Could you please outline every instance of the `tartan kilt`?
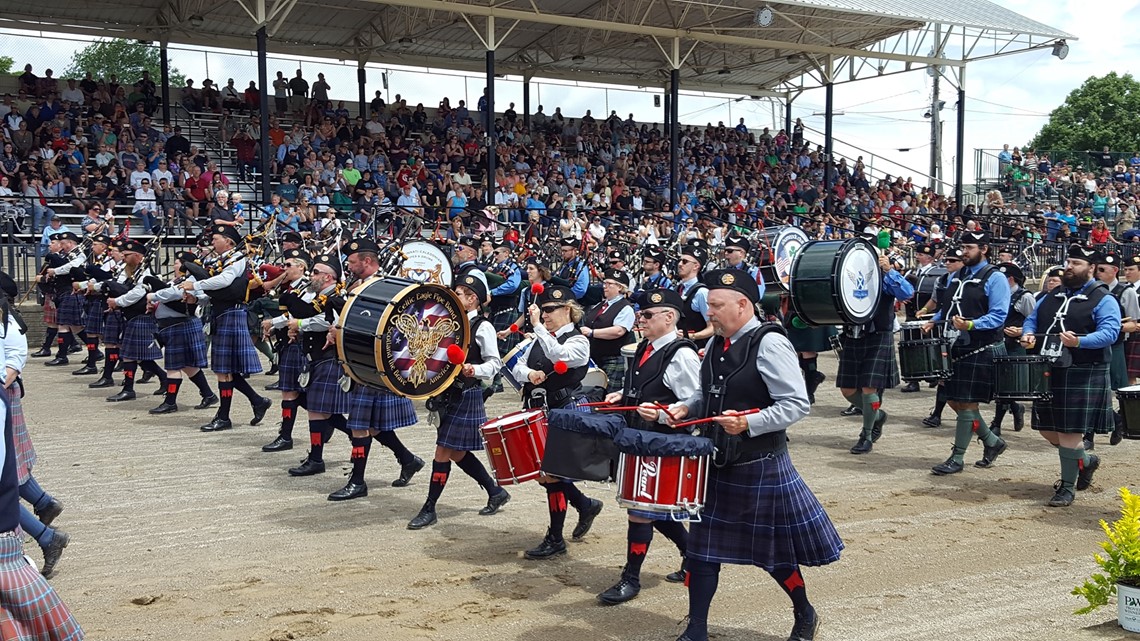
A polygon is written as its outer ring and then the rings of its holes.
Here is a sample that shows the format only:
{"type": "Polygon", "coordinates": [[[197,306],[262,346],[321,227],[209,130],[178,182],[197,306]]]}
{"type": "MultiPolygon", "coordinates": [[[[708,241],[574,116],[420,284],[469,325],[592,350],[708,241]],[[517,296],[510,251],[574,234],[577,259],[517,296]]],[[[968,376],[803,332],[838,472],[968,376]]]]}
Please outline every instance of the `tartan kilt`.
{"type": "Polygon", "coordinates": [[[80,641],[85,638],[82,630],[58,595],[48,582],[25,558],[21,537],[0,535],[0,637],[6,641],[80,641]]]}
{"type": "Polygon", "coordinates": [[[157,328],[154,316],[150,314],[142,314],[127,321],[120,349],[120,355],[122,359],[131,361],[160,360],[163,355],[155,339],[157,328]]]}
{"type": "Polygon", "coordinates": [[[285,343],[284,348],[278,354],[278,360],[279,376],[278,381],[280,391],[298,392],[303,389],[299,381],[300,374],[308,369],[308,359],[300,342],[285,343]]]}
{"type": "Polygon", "coordinates": [[[57,308],[54,299],[54,294],[44,294],[44,301],[42,306],[43,310],[43,322],[47,325],[57,325],[57,308]]]}
{"type": "Polygon", "coordinates": [[[487,420],[481,386],[475,386],[463,391],[460,404],[441,413],[436,443],[437,445],[460,451],[478,451],[484,449],[480,428],[487,420]]]}
{"type": "Polygon", "coordinates": [[[171,326],[159,329],[157,334],[163,343],[164,361],[164,369],[168,371],[174,371],[189,367],[198,368],[207,368],[207,350],[201,320],[191,316],[188,320],[171,326]]]}
{"type": "Polygon", "coordinates": [[[1063,433],[1085,433],[1090,431],[1101,434],[1110,433],[1113,429],[1112,393],[1109,384],[1109,363],[1093,364],[1074,364],[1066,368],[1052,368],[1050,376],[1051,401],[1034,401],[1031,426],[1034,430],[1053,431],[1063,433]]]}
{"type": "Polygon", "coordinates": [[[791,326],[786,328],[789,339],[797,353],[812,352],[818,353],[831,351],[830,338],[838,333],[834,326],[811,327],[802,329],[791,326]]]}
{"type": "Polygon", "coordinates": [[[122,342],[125,320],[120,309],[115,310],[104,313],[103,320],[103,330],[101,334],[104,344],[118,345],[122,342]]]}
{"type": "Polygon", "coordinates": [[[262,372],[261,363],[253,344],[247,322],[248,314],[245,305],[238,305],[221,312],[212,319],[212,328],[210,362],[212,371],[219,374],[237,374],[248,375],[262,372]]]}
{"type": "Polygon", "coordinates": [[[72,293],[66,293],[58,297],[57,324],[68,326],[84,326],[84,303],[82,294],[72,293]]]}
{"type": "Polygon", "coordinates": [[[626,368],[626,362],[624,357],[620,356],[608,357],[596,360],[595,363],[606,375],[608,379],[607,393],[619,391],[623,388],[626,368]]]}
{"type": "Polygon", "coordinates": [[[84,328],[89,336],[95,335],[100,337],[104,331],[104,311],[106,307],[106,298],[96,297],[85,297],[84,306],[85,311],[84,328]]]}
{"type": "Polygon", "coordinates": [[[31,476],[32,470],[37,460],[37,456],[27,428],[22,409],[21,392],[22,383],[18,381],[6,390],[13,432],[13,444],[16,456],[16,464],[19,484],[24,484],[31,476]]]}
{"type": "Polygon", "coordinates": [[[1124,343],[1119,344],[1115,344],[1111,346],[1111,358],[1109,371],[1111,387],[1114,391],[1129,385],[1124,343]]]}
{"type": "Polygon", "coordinates": [[[1128,377],[1132,379],[1140,377],[1140,339],[1132,339],[1125,342],[1126,365],[1128,377]]]}
{"type": "Polygon", "coordinates": [[[901,382],[894,354],[893,334],[889,332],[866,333],[857,339],[845,333],[841,337],[842,351],[835,385],[839,388],[864,388],[887,389],[896,387],[901,382]]]}
{"type": "Polygon", "coordinates": [[[410,399],[397,395],[385,389],[378,389],[356,383],[350,395],[350,407],[347,428],[351,430],[364,430],[393,431],[402,427],[413,425],[418,421],[413,405],[410,399]]]}
{"type": "Polygon", "coordinates": [[[310,377],[309,384],[305,389],[306,409],[310,412],[329,414],[348,414],[350,407],[350,396],[340,388],[339,379],[343,373],[343,369],[335,358],[329,358],[310,365],[310,377]]]}
{"type": "Polygon", "coordinates": [[[1004,342],[1000,341],[974,354],[970,354],[975,348],[953,348],[951,354],[951,375],[944,383],[944,395],[947,400],[968,403],[988,403],[992,401],[994,389],[993,380],[994,376],[993,357],[1007,355],[1004,342]]]}
{"type": "Polygon", "coordinates": [[[706,502],[699,522],[690,522],[687,557],[709,562],[756,565],[770,572],[778,568],[825,565],[838,560],[844,545],[824,509],[793,466],[787,450],[761,459],[721,468],[710,467],[706,502]]]}

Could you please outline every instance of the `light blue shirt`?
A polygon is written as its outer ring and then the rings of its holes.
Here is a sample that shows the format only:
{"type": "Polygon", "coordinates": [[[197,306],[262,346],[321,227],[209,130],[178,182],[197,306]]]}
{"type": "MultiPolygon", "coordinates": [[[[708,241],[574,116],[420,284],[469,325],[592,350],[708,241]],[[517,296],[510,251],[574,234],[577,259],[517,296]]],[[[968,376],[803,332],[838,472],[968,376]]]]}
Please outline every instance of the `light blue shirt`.
{"type": "MultiPolygon", "coordinates": [[[[764,278],[759,272],[759,268],[755,266],[751,266],[747,271],[753,279],[757,282],[760,300],[762,300],[765,294],[766,288],[766,284],[764,278]]],[[[742,265],[745,263],[739,263],[734,265],[730,265],[730,268],[744,271],[742,265]]]]}
{"type": "MultiPolygon", "coordinates": [[[[1093,310],[1093,317],[1096,324],[1096,331],[1080,337],[1079,348],[1086,349],[1100,349],[1112,346],[1116,341],[1120,333],[1122,322],[1119,303],[1112,295],[1106,295],[1093,310]]],[[[1038,323],[1037,314],[1040,304],[1050,295],[1046,295],[1039,300],[1037,306],[1023,324],[1023,334],[1037,334],[1038,323]]],[[[1070,290],[1061,286],[1067,297],[1084,294],[1098,281],[1092,279],[1078,290],[1070,290]]],[[[1052,323],[1052,318],[1046,322],[1052,323]]]]}
{"type": "Polygon", "coordinates": [[[914,289],[910,282],[905,279],[901,273],[894,269],[892,269],[883,276],[883,287],[889,293],[898,301],[906,301],[913,297],[914,293],[914,289]]]}
{"type": "MultiPolygon", "coordinates": [[[[975,330],[991,330],[1003,328],[1008,311],[1010,300],[1010,291],[1007,277],[995,269],[984,284],[984,290],[989,304],[987,313],[980,317],[973,319],[975,330]]],[[[983,259],[978,265],[968,269],[966,276],[967,281],[990,263],[983,259]]],[[[956,287],[957,272],[950,272],[947,282],[947,288],[956,287]]],[[[943,312],[948,310],[941,309],[933,316],[933,321],[937,322],[943,320],[943,312]]]]}
{"type": "Polygon", "coordinates": [[[508,275],[504,283],[491,290],[490,294],[492,297],[512,294],[517,291],[521,283],[521,270],[513,264],[508,262],[504,262],[496,265],[493,271],[500,273],[508,272],[508,275]]]}
{"type": "MultiPolygon", "coordinates": [[[[706,321],[708,320],[708,291],[707,287],[701,287],[693,296],[691,303],[691,310],[699,312],[706,321]]],[[[684,290],[679,292],[684,298],[692,288],[697,286],[701,283],[697,277],[678,283],[684,290]]]]}
{"type": "Polygon", "coordinates": [[[579,258],[575,258],[560,269],[558,276],[572,283],[571,288],[572,292],[576,299],[580,299],[586,294],[590,281],[589,271],[586,267],[585,263],[579,258]],[[576,273],[571,273],[569,268],[576,269],[576,273]]]}

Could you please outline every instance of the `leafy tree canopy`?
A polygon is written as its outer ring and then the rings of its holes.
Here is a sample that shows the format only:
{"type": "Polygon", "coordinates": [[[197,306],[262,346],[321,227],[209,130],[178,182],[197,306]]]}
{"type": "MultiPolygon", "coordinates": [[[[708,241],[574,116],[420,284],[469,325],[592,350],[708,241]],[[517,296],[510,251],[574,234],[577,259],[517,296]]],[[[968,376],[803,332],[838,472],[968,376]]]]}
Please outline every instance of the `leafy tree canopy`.
{"type": "Polygon", "coordinates": [[[6,75],[11,73],[14,62],[13,58],[6,56],[0,56],[0,75],[6,75]]]}
{"type": "MultiPolygon", "coordinates": [[[[137,81],[144,70],[149,71],[153,81],[158,85],[161,80],[161,61],[159,48],[132,40],[116,39],[93,43],[76,52],[61,78],[83,78],[86,72],[90,71],[94,77],[108,79],[113,73],[123,84],[131,84],[137,81]]],[[[171,66],[170,71],[170,87],[180,87],[184,82],[184,76],[171,66]]]]}
{"type": "Polygon", "coordinates": [[[1091,76],[1079,87],[1071,92],[1063,103],[1052,112],[1049,120],[1029,144],[1032,149],[1044,150],[1100,151],[1106,144],[1111,151],[1126,152],[1140,150],[1140,84],[1129,74],[1121,75],[1112,72],[1102,77],[1091,76]]]}

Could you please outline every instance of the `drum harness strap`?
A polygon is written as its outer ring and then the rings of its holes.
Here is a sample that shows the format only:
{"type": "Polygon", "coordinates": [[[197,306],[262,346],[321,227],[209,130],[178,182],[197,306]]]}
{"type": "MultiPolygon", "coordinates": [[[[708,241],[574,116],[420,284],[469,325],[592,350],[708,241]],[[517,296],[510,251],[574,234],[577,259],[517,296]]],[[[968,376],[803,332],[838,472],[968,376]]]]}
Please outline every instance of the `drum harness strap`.
{"type": "MultiPolygon", "coordinates": [[[[968,279],[957,279],[957,285],[951,300],[947,313],[947,318],[961,314],[960,302],[966,285],[972,282],[982,282],[977,276],[980,271],[968,279]]],[[[980,347],[952,360],[953,364],[964,360],[972,356],[983,352],[990,349],[996,345],[1004,342],[1005,339],[980,347]]],[[[960,335],[961,331],[954,327],[951,321],[947,321],[947,327],[944,331],[943,335],[944,339],[949,339],[952,345],[960,335]]]]}
{"type": "Polygon", "coordinates": [[[1039,354],[1050,359],[1055,362],[1060,359],[1064,351],[1064,347],[1060,339],[1059,334],[1067,331],[1064,320],[1071,302],[1087,300],[1088,296],[1083,293],[1069,297],[1058,291],[1057,296],[1064,298],[1045,334],[1039,354]],[[1059,327],[1057,332],[1052,331],[1059,327]]]}

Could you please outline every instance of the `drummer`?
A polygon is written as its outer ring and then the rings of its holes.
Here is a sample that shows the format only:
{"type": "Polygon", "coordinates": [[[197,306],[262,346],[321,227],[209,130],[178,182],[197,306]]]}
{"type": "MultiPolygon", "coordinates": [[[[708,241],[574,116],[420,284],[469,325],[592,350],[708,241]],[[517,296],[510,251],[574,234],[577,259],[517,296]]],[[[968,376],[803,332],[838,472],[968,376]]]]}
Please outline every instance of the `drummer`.
{"type": "Polygon", "coordinates": [[[718,334],[706,344],[699,392],[669,408],[677,421],[692,415],[712,418],[706,433],[736,455],[711,467],[702,519],[691,524],[686,555],[689,591],[688,627],[677,641],[708,641],[708,610],[717,588],[722,563],[754,565],[765,569],[792,601],[795,622],[790,639],[813,640],[820,620],[808,597],[800,566],[826,565],[839,559],[843,544],[823,508],[797,472],[788,456],[786,430],[811,411],[802,379],[787,374],[797,366],[795,352],[779,326],[758,320],[759,289],[751,276],[739,270],[717,270],[705,275],[709,291],[710,318],[718,334]],[[795,509],[764,509],[764,506],[791,506],[795,509]],[[758,410],[746,416],[740,412],[758,410]]]}
{"type": "MultiPolygon", "coordinates": [[[[907,272],[906,277],[915,290],[915,296],[905,303],[906,320],[910,322],[919,321],[918,315],[920,310],[925,310],[927,304],[934,296],[939,278],[946,273],[945,269],[938,264],[935,258],[936,249],[931,244],[921,243],[914,247],[915,267],[907,272]]],[[[900,389],[902,393],[918,392],[920,388],[918,381],[912,381],[900,389]]]]}
{"type": "Polygon", "coordinates": [[[974,465],[987,469],[1006,448],[1006,443],[997,435],[992,433],[979,412],[979,404],[992,401],[994,380],[993,357],[1005,355],[1002,330],[1008,312],[1010,295],[1008,281],[987,259],[990,242],[988,233],[965,231],[961,236],[960,245],[963,255],[963,267],[951,275],[942,297],[941,307],[931,322],[924,324],[924,331],[930,331],[935,323],[946,319],[948,334],[960,333],[951,348],[952,374],[945,382],[945,396],[950,406],[957,414],[956,433],[951,457],[931,470],[936,476],[960,473],[964,468],[964,455],[975,433],[985,444],[983,458],[974,465]]]}
{"type": "MultiPolygon", "coordinates": [[[[1006,353],[1011,356],[1025,356],[1025,351],[1020,344],[1023,323],[1036,306],[1036,300],[1032,293],[1024,289],[1025,275],[1017,264],[1010,262],[1004,262],[998,265],[998,270],[1007,277],[1011,293],[1010,298],[1010,306],[1003,330],[1006,353]]],[[[1025,408],[1015,401],[997,401],[994,417],[990,425],[991,431],[1000,436],[1003,418],[1007,411],[1011,411],[1014,419],[1014,431],[1021,431],[1023,427],[1025,408]]]]}
{"type": "MultiPolygon", "coordinates": [[[[516,364],[513,370],[516,380],[527,381],[523,388],[524,406],[530,408],[577,409],[582,381],[587,373],[590,347],[588,339],[575,326],[581,320],[583,312],[569,287],[555,285],[546,288],[528,310],[536,341],[525,361],[516,364]]],[[[572,534],[574,541],[584,537],[603,506],[602,501],[586,497],[573,483],[541,474],[539,481],[546,488],[550,518],[549,528],[542,542],[535,548],[525,551],[524,556],[529,559],[542,560],[566,553],[563,531],[568,503],[579,512],[579,520],[572,534]]]]}
{"type": "Polygon", "coordinates": [[[636,318],[632,302],[628,298],[631,277],[624,270],[606,269],[603,273],[603,301],[587,310],[582,319],[580,332],[590,340],[590,357],[608,378],[608,393],[620,388],[625,372],[625,360],[621,353],[621,347],[634,342],[633,328],[636,318]]]}
{"type": "Polygon", "coordinates": [[[1048,503],[1052,508],[1072,505],[1076,490],[1084,490],[1090,485],[1101,460],[1083,447],[1082,436],[1090,426],[1095,433],[1108,434],[1113,428],[1109,367],[1111,348],[1119,336],[1121,320],[1119,304],[1113,300],[1106,284],[1094,278],[1094,267],[1104,259],[1095,249],[1074,245],[1070,247],[1061,287],[1041,300],[1024,324],[1021,342],[1029,351],[1054,352],[1061,346],[1067,348],[1050,372],[1049,385],[1052,396],[1050,401],[1034,401],[1031,426],[1059,450],[1061,478],[1055,485],[1055,493],[1048,503]],[[1068,366],[1057,366],[1069,360],[1068,366]]]}
{"type": "MultiPolygon", "coordinates": [[[[952,274],[961,269],[964,254],[960,248],[955,247],[946,249],[944,253],[944,262],[948,272],[939,277],[936,284],[934,294],[918,313],[921,318],[932,314],[939,309],[943,295],[952,274]]],[[[929,416],[923,419],[922,424],[927,427],[936,428],[941,426],[941,417],[947,401],[945,394],[945,386],[944,381],[939,381],[936,388],[935,406],[929,416]]]]}
{"type": "MultiPolygon", "coordinates": [[[[1112,357],[1110,367],[1110,379],[1113,391],[1129,385],[1125,349],[1125,345],[1130,334],[1136,332],[1138,326],[1134,320],[1140,318],[1140,303],[1135,289],[1128,284],[1118,280],[1120,268],[1122,261],[1119,255],[1107,252],[1104,256],[1104,262],[1097,267],[1096,278],[1107,285],[1111,294],[1120,306],[1123,319],[1120,335],[1112,347],[1112,357]]],[[[1115,426],[1110,441],[1110,445],[1117,445],[1123,439],[1123,422],[1117,413],[1114,419],[1115,426]]],[[[1085,439],[1086,450],[1094,450],[1094,433],[1086,430],[1085,439]]]]}
{"type": "MultiPolygon", "coordinates": [[[[668,416],[650,404],[670,405],[694,395],[699,389],[700,363],[694,342],[679,337],[677,322],[686,304],[681,295],[670,290],[656,290],[647,295],[646,305],[641,311],[644,338],[633,356],[638,367],[627,369],[620,389],[608,395],[605,401],[628,406],[643,404],[649,406],[627,416],[628,427],[671,434],[675,430],[667,425],[668,416]]],[[[687,532],[682,524],[664,515],[630,509],[627,536],[627,560],[619,582],[597,596],[602,604],[613,605],[632,600],[640,591],[640,571],[656,529],[676,545],[683,560],[687,550],[687,532]]],[[[670,582],[684,582],[684,562],[680,570],[664,577],[670,582]]]]}
{"type": "Polygon", "coordinates": [[[708,289],[700,280],[700,275],[709,257],[708,250],[698,244],[686,243],[680,250],[681,255],[677,264],[677,273],[678,281],[676,290],[683,300],[680,318],[677,323],[679,338],[687,338],[694,341],[704,341],[712,337],[714,330],[708,319],[708,289]]]}
{"type": "Polygon", "coordinates": [[[454,288],[467,313],[471,328],[470,339],[462,371],[451,387],[432,400],[444,406],[438,410],[440,418],[427,500],[417,515],[408,523],[407,528],[413,530],[425,528],[437,522],[436,504],[449,479],[453,462],[488,493],[488,504],[479,511],[482,516],[494,514],[511,499],[510,494],[495,483],[475,452],[484,449],[479,429],[487,420],[480,381],[492,381],[501,365],[492,323],[479,313],[481,306],[490,299],[486,278],[481,270],[472,269],[463,274],[454,288]]]}
{"type": "Polygon", "coordinates": [[[856,444],[849,450],[853,454],[864,454],[872,451],[873,444],[881,437],[887,414],[881,407],[881,390],[896,387],[900,380],[894,356],[893,332],[896,321],[895,300],[906,301],[914,295],[914,288],[894,267],[887,256],[880,255],[878,261],[882,274],[882,291],[872,320],[862,327],[846,328],[841,337],[842,348],[836,384],[851,405],[862,409],[862,429],[856,444]]]}

